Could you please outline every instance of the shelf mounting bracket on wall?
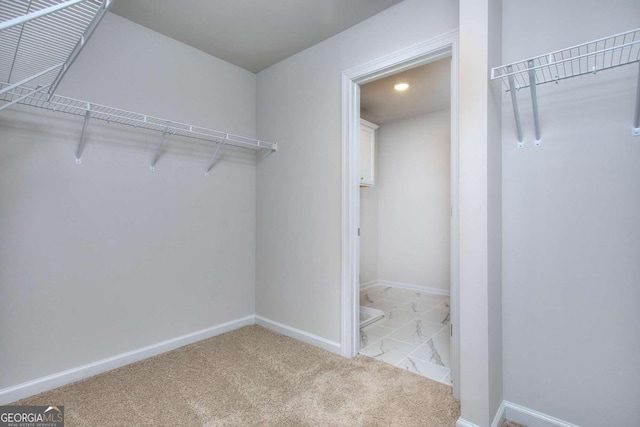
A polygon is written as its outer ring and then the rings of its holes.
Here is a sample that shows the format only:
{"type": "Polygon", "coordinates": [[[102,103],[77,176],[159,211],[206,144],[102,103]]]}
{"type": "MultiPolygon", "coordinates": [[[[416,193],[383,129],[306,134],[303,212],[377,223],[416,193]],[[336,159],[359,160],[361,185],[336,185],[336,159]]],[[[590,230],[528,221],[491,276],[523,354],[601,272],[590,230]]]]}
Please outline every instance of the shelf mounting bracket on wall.
{"type": "MultiPolygon", "coordinates": [[[[511,98],[514,114],[518,144],[518,148],[524,148],[524,143],[521,122],[519,111],[517,98],[516,93],[517,87],[516,89],[514,78],[512,74],[509,74],[508,79],[509,90],[511,98]]],[[[512,67],[508,65],[507,69],[509,73],[512,73],[512,67]]]]}
{"type": "MultiPolygon", "coordinates": [[[[516,93],[526,87],[530,88],[535,136],[535,146],[541,146],[541,133],[538,106],[537,86],[545,83],[554,82],[586,74],[594,74],[599,71],[640,62],[640,28],[539,56],[493,68],[491,72],[491,80],[502,80],[506,91],[510,92],[514,115],[519,149],[524,147],[524,140],[516,93]]],[[[639,68],[635,112],[633,123],[632,134],[636,136],[640,135],[640,70],[639,68]]]]}
{"type": "Polygon", "coordinates": [[[85,144],[86,140],[86,133],[90,117],[91,109],[90,111],[91,105],[87,105],[87,110],[85,114],[84,119],[81,135],[78,147],[75,158],[76,164],[81,164],[81,159],[85,144]]]}
{"type": "Polygon", "coordinates": [[[207,166],[205,169],[205,176],[208,176],[210,171],[214,165],[217,158],[220,150],[225,143],[228,139],[228,135],[226,135],[225,138],[218,142],[216,149],[207,166]]]}
{"type": "Polygon", "coordinates": [[[166,138],[168,131],[168,127],[162,134],[161,138],[156,150],[153,158],[150,164],[150,171],[155,171],[155,166],[163,149],[163,148],[166,138]]]}
{"type": "Polygon", "coordinates": [[[541,146],[541,134],[540,129],[538,108],[537,95],[537,89],[536,78],[534,68],[535,65],[533,60],[528,60],[529,72],[529,81],[534,83],[530,85],[533,116],[535,133],[535,140],[534,144],[537,148],[541,146]]]}

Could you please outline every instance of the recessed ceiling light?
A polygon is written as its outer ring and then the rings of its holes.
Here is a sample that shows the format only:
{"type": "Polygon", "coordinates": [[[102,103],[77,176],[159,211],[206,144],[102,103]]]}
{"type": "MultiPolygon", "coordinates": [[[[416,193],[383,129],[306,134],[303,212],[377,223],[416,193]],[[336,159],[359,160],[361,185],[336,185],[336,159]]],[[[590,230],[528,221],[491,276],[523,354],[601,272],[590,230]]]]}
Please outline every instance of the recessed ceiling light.
{"type": "Polygon", "coordinates": [[[395,90],[400,91],[404,91],[408,89],[409,88],[409,84],[407,83],[399,83],[394,86],[394,88],[395,90]]]}

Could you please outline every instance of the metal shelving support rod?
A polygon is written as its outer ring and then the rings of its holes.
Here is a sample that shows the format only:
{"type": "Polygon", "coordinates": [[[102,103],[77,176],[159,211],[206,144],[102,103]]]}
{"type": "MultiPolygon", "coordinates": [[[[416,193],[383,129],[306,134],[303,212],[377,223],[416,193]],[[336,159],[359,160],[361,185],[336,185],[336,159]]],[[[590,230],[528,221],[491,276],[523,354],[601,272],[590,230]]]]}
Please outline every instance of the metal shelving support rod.
{"type": "Polygon", "coordinates": [[[539,117],[537,95],[537,88],[535,70],[531,68],[534,66],[533,60],[529,60],[528,63],[530,68],[528,73],[529,77],[529,81],[531,96],[533,116],[534,120],[535,136],[535,140],[534,144],[537,148],[541,146],[541,134],[540,130],[539,117]]]}
{"type": "Polygon", "coordinates": [[[508,78],[509,85],[512,104],[513,106],[514,115],[518,140],[518,148],[523,148],[524,146],[522,130],[520,117],[517,98],[516,93],[516,89],[513,75],[510,74],[508,78]]]}
{"type": "Polygon", "coordinates": [[[23,24],[50,14],[88,0],[68,0],[68,1],[32,12],[28,14],[17,17],[0,23],[0,31],[2,31],[17,25],[23,24]]]}
{"type": "Polygon", "coordinates": [[[155,169],[155,165],[157,162],[162,151],[166,138],[167,134],[167,130],[165,130],[162,134],[160,142],[156,150],[153,158],[150,165],[150,171],[154,171],[155,169]]]}
{"type": "Polygon", "coordinates": [[[85,143],[86,137],[86,131],[87,129],[91,111],[90,110],[90,106],[89,106],[85,114],[81,136],[76,155],[76,163],[79,164],[81,163],[81,158],[85,143]]]}
{"type": "Polygon", "coordinates": [[[217,157],[222,146],[224,145],[228,138],[228,136],[224,139],[219,142],[218,145],[205,170],[205,176],[208,176],[209,173],[215,163],[217,157]]]}
{"type": "Polygon", "coordinates": [[[640,61],[639,63],[638,78],[637,82],[636,95],[635,113],[634,117],[632,134],[635,136],[640,136],[640,61]]]}

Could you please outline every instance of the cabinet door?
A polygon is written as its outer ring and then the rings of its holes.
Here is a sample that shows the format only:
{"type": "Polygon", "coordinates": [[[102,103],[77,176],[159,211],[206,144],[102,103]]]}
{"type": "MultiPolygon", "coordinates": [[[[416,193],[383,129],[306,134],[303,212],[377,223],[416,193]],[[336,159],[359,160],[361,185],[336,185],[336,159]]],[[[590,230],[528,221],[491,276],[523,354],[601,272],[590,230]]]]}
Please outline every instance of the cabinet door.
{"type": "Polygon", "coordinates": [[[365,126],[361,125],[360,130],[360,186],[374,186],[374,170],[375,148],[375,130],[365,126]]]}

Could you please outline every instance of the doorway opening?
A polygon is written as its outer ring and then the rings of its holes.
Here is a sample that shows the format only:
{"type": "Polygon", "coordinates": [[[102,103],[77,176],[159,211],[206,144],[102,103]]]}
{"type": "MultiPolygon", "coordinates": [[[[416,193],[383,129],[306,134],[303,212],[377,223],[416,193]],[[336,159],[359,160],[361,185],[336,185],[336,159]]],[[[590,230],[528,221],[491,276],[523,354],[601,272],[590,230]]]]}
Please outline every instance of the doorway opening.
{"type": "MultiPolygon", "coordinates": [[[[394,291],[396,302],[414,304],[410,301],[402,301],[412,295],[423,293],[431,298],[424,306],[415,308],[420,311],[428,307],[430,312],[437,308],[444,314],[445,302],[450,306],[450,316],[445,327],[435,331],[441,335],[447,334],[451,344],[446,377],[438,379],[453,384],[453,395],[459,397],[459,332],[456,327],[458,316],[458,177],[457,90],[457,30],[344,72],[343,77],[343,136],[342,245],[342,326],[341,349],[343,356],[352,357],[360,352],[361,337],[360,332],[360,270],[361,240],[370,238],[371,234],[361,237],[362,226],[367,227],[366,221],[361,222],[361,182],[370,188],[375,187],[376,162],[361,153],[360,146],[361,132],[361,87],[368,84],[372,87],[390,76],[415,73],[419,73],[422,67],[434,69],[445,67],[450,79],[448,106],[441,106],[440,110],[447,110],[431,120],[440,130],[444,119],[450,138],[447,153],[449,184],[447,195],[451,205],[444,207],[449,214],[447,267],[439,267],[435,281],[415,280],[422,283],[412,283],[405,271],[404,281],[394,281],[389,277],[375,277],[363,277],[363,285],[378,286],[377,292],[390,287],[394,291]]],[[[372,301],[368,306],[388,313],[393,303],[391,298],[386,301],[387,306],[372,301]]],[[[376,113],[365,109],[362,114],[370,126],[376,122],[376,113]]],[[[402,182],[380,181],[380,188],[388,190],[402,182]]],[[[384,230],[389,241],[394,240],[394,230],[384,230]]],[[[363,313],[365,318],[379,316],[379,313],[363,313]]],[[[385,272],[400,268],[386,264],[385,272]]],[[[369,241],[365,250],[370,252],[371,246],[369,241]]],[[[411,257],[406,255],[399,265],[411,257]]],[[[372,201],[363,199],[363,206],[367,203],[372,201]]],[[[389,210],[389,215],[393,218],[394,212],[389,210]]],[[[410,227],[402,232],[410,233],[410,227]]],[[[393,253],[393,248],[384,250],[393,253]]],[[[370,151],[375,152],[375,144],[370,151]]],[[[394,221],[398,222],[397,212],[394,221]]]]}
{"type": "Polygon", "coordinates": [[[451,56],[365,84],[360,86],[360,236],[359,243],[360,325],[360,353],[451,386],[450,327],[450,159],[450,104],[451,56]]]}

